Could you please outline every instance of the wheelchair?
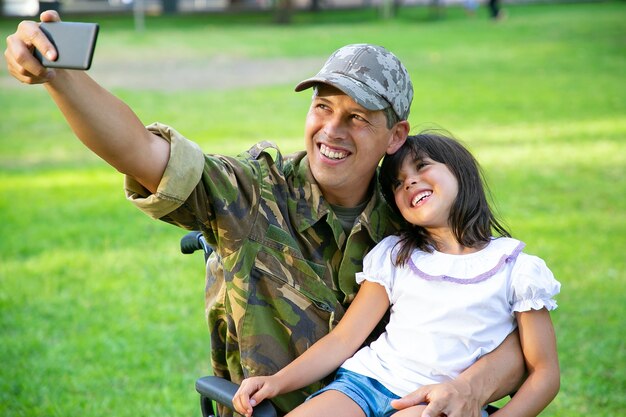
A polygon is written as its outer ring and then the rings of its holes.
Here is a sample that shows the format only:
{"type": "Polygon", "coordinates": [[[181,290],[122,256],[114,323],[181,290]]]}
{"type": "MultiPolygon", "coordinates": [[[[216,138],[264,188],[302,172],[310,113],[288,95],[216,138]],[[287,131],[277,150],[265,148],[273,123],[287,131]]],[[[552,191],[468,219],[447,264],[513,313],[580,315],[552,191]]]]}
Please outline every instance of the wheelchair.
{"type": "MultiPolygon", "coordinates": [[[[222,404],[228,408],[233,409],[232,399],[238,388],[237,384],[222,378],[214,376],[205,376],[198,379],[195,384],[196,391],[200,394],[200,405],[203,417],[219,417],[217,412],[216,403],[222,404]]],[[[203,250],[205,264],[213,251],[199,231],[193,231],[188,233],[180,240],[180,249],[183,254],[191,254],[199,250],[203,250]]],[[[278,413],[270,401],[265,400],[254,408],[253,417],[278,417],[278,413]]]]}
{"type": "MultiPolygon", "coordinates": [[[[234,409],[232,400],[238,388],[237,384],[222,378],[214,376],[203,376],[196,380],[195,386],[196,390],[200,395],[200,404],[203,417],[219,417],[214,403],[218,403],[225,406],[230,409],[234,409]]],[[[207,243],[200,231],[193,231],[188,233],[180,240],[180,249],[183,254],[191,254],[199,250],[203,251],[205,264],[213,250],[207,243]]],[[[253,417],[278,417],[279,413],[269,400],[264,400],[258,405],[254,407],[253,417]]],[[[488,405],[486,410],[489,415],[495,412],[499,409],[492,405],[488,405]]]]}

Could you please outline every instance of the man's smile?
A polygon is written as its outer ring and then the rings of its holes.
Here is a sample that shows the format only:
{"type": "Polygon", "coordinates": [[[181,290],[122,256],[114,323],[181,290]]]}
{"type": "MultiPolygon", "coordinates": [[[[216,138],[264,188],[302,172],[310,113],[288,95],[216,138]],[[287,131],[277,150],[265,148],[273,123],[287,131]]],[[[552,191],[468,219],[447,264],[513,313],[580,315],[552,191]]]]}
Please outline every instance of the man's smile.
{"type": "Polygon", "coordinates": [[[349,154],[349,152],[342,150],[336,150],[332,149],[326,145],[321,143],[320,148],[320,153],[324,156],[330,159],[336,160],[340,160],[346,158],[349,154]]]}

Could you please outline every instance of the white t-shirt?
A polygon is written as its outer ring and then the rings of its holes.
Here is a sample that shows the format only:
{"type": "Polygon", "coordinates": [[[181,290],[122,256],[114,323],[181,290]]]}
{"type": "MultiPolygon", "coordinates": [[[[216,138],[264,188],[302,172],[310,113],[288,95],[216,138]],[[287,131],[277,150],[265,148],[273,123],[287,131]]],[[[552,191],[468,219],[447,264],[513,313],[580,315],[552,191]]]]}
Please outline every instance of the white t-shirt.
{"type": "Polygon", "coordinates": [[[377,380],[398,396],[404,396],[423,385],[452,380],[483,355],[495,349],[517,325],[514,312],[545,308],[552,310],[558,306],[553,298],[560,291],[560,284],[540,258],[522,253],[524,243],[510,238],[495,238],[482,250],[468,255],[452,255],[439,252],[429,253],[416,250],[403,268],[394,266],[391,258],[397,255],[398,236],[389,236],[380,242],[364,259],[363,271],[356,278],[359,284],[365,280],[378,283],[386,289],[391,305],[391,316],[385,332],[369,346],[363,348],[341,366],[377,380]]]}

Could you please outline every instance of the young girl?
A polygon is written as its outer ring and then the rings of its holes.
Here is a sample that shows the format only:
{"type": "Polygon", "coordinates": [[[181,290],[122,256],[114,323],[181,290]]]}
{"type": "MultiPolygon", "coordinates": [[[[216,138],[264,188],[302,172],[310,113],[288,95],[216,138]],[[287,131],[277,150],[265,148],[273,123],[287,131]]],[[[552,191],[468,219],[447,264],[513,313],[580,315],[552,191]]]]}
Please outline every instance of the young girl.
{"type": "Polygon", "coordinates": [[[517,325],[529,376],[510,402],[494,414],[498,416],[537,416],[558,393],[560,378],[554,331],[548,311],[557,308],[553,298],[559,291],[560,285],[541,259],[521,252],[525,244],[512,238],[495,217],[488,204],[479,167],[472,155],[457,141],[437,133],[423,133],[409,138],[399,151],[384,158],[379,178],[385,198],[407,221],[408,227],[397,235],[385,238],[364,258],[363,273],[356,274],[361,285],[357,296],[336,328],[289,365],[273,376],[255,377],[244,380],[233,401],[238,412],[250,417],[254,406],[264,399],[302,387],[321,379],[340,367],[333,382],[312,396],[287,416],[421,416],[426,405],[412,406],[399,411],[392,406],[401,407],[401,402],[394,401],[424,385],[453,379],[483,355],[495,349],[517,325]],[[383,334],[372,344],[357,351],[390,306],[390,320],[383,334]]]}

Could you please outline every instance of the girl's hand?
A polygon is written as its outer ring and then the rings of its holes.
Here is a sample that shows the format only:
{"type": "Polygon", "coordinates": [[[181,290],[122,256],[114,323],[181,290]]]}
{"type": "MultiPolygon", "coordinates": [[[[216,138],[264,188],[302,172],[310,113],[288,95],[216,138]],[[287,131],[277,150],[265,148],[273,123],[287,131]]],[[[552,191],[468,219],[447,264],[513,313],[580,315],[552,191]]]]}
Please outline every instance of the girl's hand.
{"type": "Polygon", "coordinates": [[[255,406],[265,399],[274,397],[280,393],[279,388],[273,376],[262,376],[260,377],[254,377],[245,379],[241,384],[238,390],[233,397],[233,406],[237,412],[247,417],[251,417],[254,405],[255,406]]]}

